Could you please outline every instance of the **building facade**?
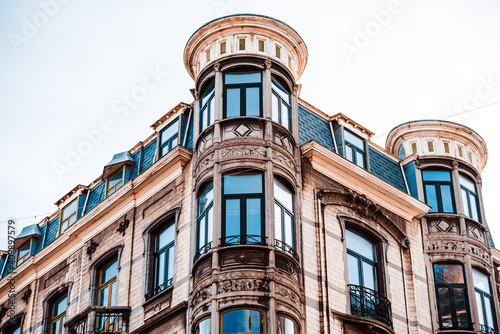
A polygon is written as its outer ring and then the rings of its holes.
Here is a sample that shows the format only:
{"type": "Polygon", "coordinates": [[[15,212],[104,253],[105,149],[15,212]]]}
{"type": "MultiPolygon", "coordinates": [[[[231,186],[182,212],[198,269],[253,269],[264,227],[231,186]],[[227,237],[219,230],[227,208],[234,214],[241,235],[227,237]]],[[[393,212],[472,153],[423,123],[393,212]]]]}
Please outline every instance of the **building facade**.
{"type": "Polygon", "coordinates": [[[269,17],[248,14],[224,17],[205,24],[190,37],[184,52],[185,67],[195,83],[193,103],[180,103],[152,125],[152,135],[128,151],[116,154],[93,183],[75,187],[55,203],[58,210],[38,224],[24,228],[8,251],[0,254],[0,333],[78,333],[187,333],[192,334],[277,333],[281,334],[318,333],[497,333],[499,316],[498,273],[500,258],[489,235],[481,194],[481,173],[488,157],[484,140],[473,130],[455,123],[431,120],[407,122],[391,130],[384,149],[372,142],[373,132],[341,113],[330,116],[301,99],[298,81],[309,59],[306,45],[298,33],[285,23],[269,17]]]}

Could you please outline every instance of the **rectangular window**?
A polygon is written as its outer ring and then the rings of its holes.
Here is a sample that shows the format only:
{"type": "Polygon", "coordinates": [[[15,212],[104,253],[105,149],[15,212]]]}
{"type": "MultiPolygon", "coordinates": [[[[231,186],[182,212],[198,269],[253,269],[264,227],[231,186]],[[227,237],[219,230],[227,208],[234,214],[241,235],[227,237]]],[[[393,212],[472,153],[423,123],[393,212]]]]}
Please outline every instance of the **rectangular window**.
{"type": "Polygon", "coordinates": [[[443,145],[444,145],[444,149],[445,153],[450,153],[450,149],[449,144],[448,142],[444,142],[443,145]]]}
{"type": "Polygon", "coordinates": [[[462,202],[465,216],[466,216],[477,221],[480,221],[479,203],[475,184],[467,178],[459,174],[459,179],[460,183],[461,191],[462,202]]]}
{"type": "Polygon", "coordinates": [[[17,252],[16,267],[20,265],[26,261],[31,255],[31,244],[32,240],[31,239],[25,243],[19,248],[17,252]]]}
{"type": "Polygon", "coordinates": [[[208,88],[204,91],[200,103],[200,133],[206,128],[214,122],[214,113],[215,107],[214,109],[215,99],[214,100],[215,92],[215,86],[213,82],[210,84],[208,84],[208,88]]]}
{"type": "Polygon", "coordinates": [[[260,52],[264,52],[265,50],[265,46],[263,45],[265,45],[263,40],[258,40],[258,49],[260,52]]]}
{"type": "Polygon", "coordinates": [[[277,58],[281,58],[281,47],[277,46],[275,48],[275,55],[277,58]]]}
{"type": "Polygon", "coordinates": [[[220,42],[220,54],[225,54],[226,52],[226,42],[222,42],[221,44],[220,42]]]}
{"type": "Polygon", "coordinates": [[[109,177],[106,182],[106,197],[110,196],[112,194],[122,186],[124,182],[124,179],[125,167],[122,167],[109,177]]]}
{"type": "Polygon", "coordinates": [[[298,260],[298,255],[295,251],[295,239],[294,216],[294,211],[293,194],[283,183],[276,179],[274,181],[274,213],[275,217],[274,221],[275,229],[275,244],[276,248],[288,253],[298,260]]]}
{"type": "Polygon", "coordinates": [[[200,194],[198,198],[198,213],[197,248],[198,250],[195,256],[194,262],[202,255],[206,253],[211,250],[212,246],[213,232],[213,185],[211,181],[210,183],[205,186],[201,189],[200,194]]]}
{"type": "Polygon", "coordinates": [[[244,39],[239,39],[239,50],[245,50],[246,45],[244,44],[246,44],[246,40],[244,39]]]}
{"type": "Polygon", "coordinates": [[[222,236],[223,244],[227,245],[242,244],[262,244],[264,240],[264,218],[263,214],[264,210],[263,183],[263,175],[259,173],[247,172],[231,175],[225,175],[223,178],[223,220],[222,236]]]}
{"type": "Polygon", "coordinates": [[[428,144],[428,151],[430,152],[434,152],[434,143],[431,141],[427,142],[428,144]]]}
{"type": "Polygon", "coordinates": [[[179,119],[178,121],[178,117],[176,120],[172,122],[165,128],[160,132],[160,142],[159,140],[160,157],[162,157],[172,150],[176,146],[178,145],[179,119]]]}
{"type": "Polygon", "coordinates": [[[67,296],[68,295],[64,295],[52,304],[50,317],[51,323],[50,334],[64,334],[65,332],[64,324],[66,321],[67,296]]]}
{"type": "Polygon", "coordinates": [[[458,151],[459,157],[463,158],[463,148],[460,146],[458,146],[458,151]]]}
{"type": "Polygon", "coordinates": [[[262,104],[261,99],[262,93],[261,72],[257,73],[244,73],[224,74],[224,117],[227,118],[245,116],[262,117],[262,104]]]}
{"type": "Polygon", "coordinates": [[[438,312],[440,329],[470,329],[470,314],[468,305],[467,290],[462,264],[434,264],[434,274],[438,312]]]}
{"type": "Polygon", "coordinates": [[[175,259],[174,249],[175,231],[175,223],[172,223],[155,235],[154,243],[153,266],[153,290],[148,294],[149,298],[163,291],[172,285],[175,259]]]}
{"type": "Polygon", "coordinates": [[[206,60],[207,64],[209,62],[211,57],[211,53],[210,49],[206,51],[206,60]]]}
{"type": "Polygon", "coordinates": [[[61,210],[60,222],[59,235],[60,235],[70,226],[77,220],[77,219],[78,198],[75,199],[61,210]]]}
{"type": "Polygon", "coordinates": [[[345,158],[363,168],[366,168],[366,164],[365,159],[366,161],[365,147],[364,140],[359,137],[353,133],[346,129],[344,129],[345,154],[345,158]]]}
{"type": "Polygon", "coordinates": [[[481,333],[494,333],[497,329],[495,318],[495,310],[493,306],[494,305],[490,287],[489,278],[488,276],[484,274],[473,268],[472,270],[473,274],[473,278],[475,290],[475,296],[481,333]]]}
{"type": "Polygon", "coordinates": [[[451,177],[450,171],[438,170],[423,170],[422,175],[426,204],[432,207],[430,213],[440,212],[441,213],[455,213],[455,207],[451,177]]]}
{"type": "Polygon", "coordinates": [[[415,143],[411,143],[411,149],[413,154],[414,154],[418,153],[417,148],[417,144],[415,143]]]}
{"type": "Polygon", "coordinates": [[[272,120],[282,125],[289,130],[291,130],[291,102],[290,95],[286,89],[274,78],[272,78],[271,83],[272,93],[271,97],[272,115],[272,120]]]}

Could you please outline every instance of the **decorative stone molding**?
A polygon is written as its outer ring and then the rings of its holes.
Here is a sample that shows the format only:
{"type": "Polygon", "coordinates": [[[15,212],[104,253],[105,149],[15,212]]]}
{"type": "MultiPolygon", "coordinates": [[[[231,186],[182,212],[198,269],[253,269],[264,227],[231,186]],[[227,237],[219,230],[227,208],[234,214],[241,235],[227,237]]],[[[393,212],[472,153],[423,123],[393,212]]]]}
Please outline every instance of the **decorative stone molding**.
{"type": "Polygon", "coordinates": [[[207,129],[203,136],[198,139],[197,149],[199,154],[203,152],[212,145],[213,145],[213,127],[208,129],[207,129]]]}
{"type": "Polygon", "coordinates": [[[200,159],[198,159],[198,163],[196,167],[195,173],[197,177],[202,174],[202,172],[209,169],[213,167],[215,160],[215,152],[211,152],[204,157],[200,159]]]}
{"type": "Polygon", "coordinates": [[[459,225],[460,226],[458,218],[438,217],[428,217],[427,220],[429,228],[429,233],[453,233],[458,234],[460,231],[459,225]]]}
{"type": "Polygon", "coordinates": [[[218,283],[218,291],[217,289],[218,294],[221,294],[236,291],[254,291],[269,292],[270,288],[269,285],[269,281],[264,279],[238,279],[234,280],[226,280],[218,283]]]}
{"type": "Polygon", "coordinates": [[[195,306],[209,299],[212,295],[210,287],[206,287],[195,294],[192,300],[192,305],[195,306]]]}
{"type": "Polygon", "coordinates": [[[226,148],[222,148],[220,151],[220,156],[223,160],[225,158],[244,157],[266,157],[266,150],[264,147],[245,145],[241,145],[239,146],[230,147],[226,148]]]}
{"type": "Polygon", "coordinates": [[[263,124],[258,122],[246,121],[235,123],[227,123],[223,124],[222,128],[223,140],[238,138],[256,138],[263,139],[263,124]]]}

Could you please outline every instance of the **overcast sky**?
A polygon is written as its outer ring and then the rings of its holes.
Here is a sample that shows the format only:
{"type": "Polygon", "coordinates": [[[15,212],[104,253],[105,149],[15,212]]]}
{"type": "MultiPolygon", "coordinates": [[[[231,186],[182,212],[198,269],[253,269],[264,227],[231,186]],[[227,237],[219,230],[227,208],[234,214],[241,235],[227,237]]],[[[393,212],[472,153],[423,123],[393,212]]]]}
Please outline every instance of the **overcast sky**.
{"type": "Polygon", "coordinates": [[[268,15],[283,21],[295,29],[305,41],[309,52],[308,64],[299,82],[302,86],[301,98],[329,114],[341,112],[376,133],[373,141],[384,147],[387,133],[394,127],[406,121],[422,119],[444,119],[461,123],[477,131],[488,144],[488,163],[482,175],[486,214],[494,239],[500,245],[500,227],[494,214],[498,200],[499,178],[494,174],[500,163],[500,148],[495,139],[500,108],[500,19],[500,2],[492,0],[476,1],[443,0],[439,1],[271,1],[230,0],[202,1],[118,0],[101,1],[65,0],[0,1],[0,232],[0,248],[5,248],[6,220],[16,217],[18,234],[23,226],[37,222],[56,210],[54,203],[77,184],[87,185],[99,176],[114,154],[128,150],[152,133],[150,125],[180,101],[190,103],[192,99],[189,89],[194,86],[183,65],[184,45],[193,32],[207,22],[221,16],[239,13],[251,13],[268,15]],[[127,97],[150,73],[155,73],[154,87],[138,100],[127,101],[127,97]],[[92,135],[90,146],[87,137],[92,135]]]}

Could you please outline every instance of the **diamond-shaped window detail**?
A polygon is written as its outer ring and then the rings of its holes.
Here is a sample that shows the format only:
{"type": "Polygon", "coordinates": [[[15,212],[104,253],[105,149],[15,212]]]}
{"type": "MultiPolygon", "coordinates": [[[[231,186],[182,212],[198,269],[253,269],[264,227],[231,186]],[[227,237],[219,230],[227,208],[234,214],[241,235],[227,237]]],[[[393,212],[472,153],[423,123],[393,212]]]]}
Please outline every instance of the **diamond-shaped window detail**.
{"type": "Polygon", "coordinates": [[[439,222],[435,224],[436,228],[442,232],[446,232],[450,231],[453,227],[454,226],[445,220],[440,220],[439,222]]]}
{"type": "Polygon", "coordinates": [[[233,129],[233,133],[240,137],[244,137],[247,136],[253,131],[252,128],[245,124],[239,124],[233,129]]]}
{"type": "Polygon", "coordinates": [[[243,264],[244,264],[249,260],[249,256],[244,252],[240,252],[235,256],[235,260],[240,263],[243,264]]]}

